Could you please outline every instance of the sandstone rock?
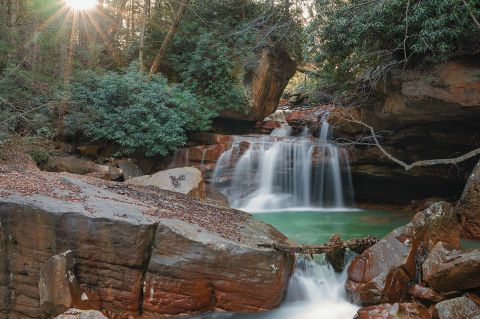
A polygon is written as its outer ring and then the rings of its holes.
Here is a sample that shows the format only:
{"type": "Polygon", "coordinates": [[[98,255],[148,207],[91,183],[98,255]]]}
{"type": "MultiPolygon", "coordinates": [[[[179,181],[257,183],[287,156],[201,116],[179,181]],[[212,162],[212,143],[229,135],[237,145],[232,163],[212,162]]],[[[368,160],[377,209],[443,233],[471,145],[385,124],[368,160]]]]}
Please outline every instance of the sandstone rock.
{"type": "Polygon", "coordinates": [[[357,313],[356,319],[395,319],[399,318],[406,319],[431,319],[428,310],[422,305],[415,303],[396,303],[394,304],[383,304],[371,306],[359,309],[357,313]]]}
{"type": "Polygon", "coordinates": [[[96,158],[99,152],[100,147],[96,145],[85,145],[83,146],[79,146],[75,147],[75,151],[79,153],[83,156],[90,158],[96,158]]]}
{"type": "Polygon", "coordinates": [[[439,319],[480,319],[480,306],[467,297],[461,297],[443,301],[435,305],[437,311],[439,319]]]}
{"type": "Polygon", "coordinates": [[[66,172],[75,174],[84,175],[88,173],[109,173],[109,167],[105,165],[100,165],[88,160],[85,160],[74,157],[53,157],[53,156],[48,159],[47,166],[47,171],[58,172],[66,172]]]}
{"type": "Polygon", "coordinates": [[[354,301],[363,305],[367,305],[378,304],[384,302],[396,302],[402,300],[406,295],[408,290],[410,278],[415,277],[415,248],[413,244],[413,227],[410,223],[409,225],[397,228],[384,238],[361,254],[354,258],[348,269],[348,278],[346,284],[347,292],[354,301]]]}
{"type": "Polygon", "coordinates": [[[280,303],[293,268],[294,255],[257,247],[259,243],[284,243],[287,239],[270,226],[254,220],[248,214],[193,200],[183,195],[158,189],[110,182],[78,176],[40,172],[2,174],[0,181],[0,299],[0,315],[9,318],[40,318],[44,316],[40,303],[39,270],[52,256],[68,250],[73,252],[76,261],[74,273],[82,292],[79,298],[72,296],[73,308],[100,309],[114,318],[126,318],[144,313],[156,318],[164,318],[176,315],[191,315],[205,311],[223,310],[230,311],[255,311],[274,308],[280,303]],[[77,306],[77,301],[86,303],[77,306]],[[276,271],[271,271],[274,264],[276,271]]]}
{"type": "Polygon", "coordinates": [[[108,169],[108,174],[109,180],[116,181],[114,180],[118,180],[123,176],[123,172],[122,169],[115,167],[111,167],[111,165],[108,169]]]}
{"type": "Polygon", "coordinates": [[[216,202],[222,206],[227,207],[229,207],[229,203],[227,198],[213,185],[209,183],[207,184],[206,185],[206,196],[207,198],[216,202]]]}
{"type": "Polygon", "coordinates": [[[144,174],[138,165],[128,160],[121,160],[117,161],[118,168],[122,171],[122,175],[125,181],[136,177],[143,176],[144,174]]]}
{"type": "Polygon", "coordinates": [[[53,256],[40,268],[39,291],[40,305],[44,313],[55,316],[64,312],[71,307],[73,302],[72,291],[77,284],[74,272],[74,259],[72,251],[67,251],[67,252],[53,256]]]}
{"type": "Polygon", "coordinates": [[[451,205],[445,202],[439,202],[433,204],[427,209],[415,215],[412,221],[414,228],[414,240],[423,243],[424,247],[430,250],[440,241],[445,243],[457,249],[460,248],[460,234],[458,229],[456,216],[451,205]]]}
{"type": "Polygon", "coordinates": [[[280,98],[289,81],[296,71],[296,63],[290,58],[286,52],[279,50],[273,52],[269,49],[264,49],[261,54],[259,63],[253,74],[247,72],[247,77],[241,81],[246,84],[247,88],[250,92],[249,99],[249,103],[243,111],[236,111],[230,110],[223,112],[221,116],[225,118],[236,119],[250,121],[256,121],[261,120],[275,111],[279,103],[280,98]]]}
{"type": "Polygon", "coordinates": [[[159,172],[153,175],[142,176],[130,179],[125,183],[130,184],[148,186],[154,186],[164,190],[168,190],[188,195],[195,198],[202,199],[206,199],[205,186],[201,173],[198,169],[191,167],[186,167],[182,168],[177,168],[159,172]]]}
{"type": "Polygon", "coordinates": [[[453,249],[440,242],[431,251],[423,265],[423,277],[426,283],[434,289],[440,292],[461,291],[480,287],[480,251],[476,250],[465,252],[453,249]]]}
{"type": "MultiPolygon", "coordinates": [[[[375,95],[366,103],[362,103],[360,115],[354,111],[348,111],[357,118],[362,120],[375,128],[376,132],[381,132],[381,144],[394,156],[408,163],[420,160],[456,157],[480,147],[478,124],[480,120],[480,83],[478,79],[480,72],[477,56],[467,58],[460,58],[436,65],[430,69],[422,71],[401,69],[391,72],[388,81],[380,85],[375,95]]],[[[472,160],[461,163],[454,169],[447,165],[412,169],[408,171],[396,166],[384,156],[379,157],[369,150],[376,148],[356,146],[350,158],[352,162],[352,175],[357,201],[363,201],[405,204],[412,200],[418,200],[429,197],[456,198],[465,186],[468,174],[475,164],[472,160]]],[[[334,135],[354,139],[364,136],[363,127],[350,125],[334,125],[334,135]]]]}
{"type": "Polygon", "coordinates": [[[458,203],[456,209],[457,214],[461,216],[462,230],[462,235],[467,238],[480,239],[480,161],[473,170],[467,182],[461,198],[458,203]]]}
{"type": "Polygon", "coordinates": [[[54,318],[57,319],[108,319],[108,318],[98,311],[92,310],[69,309],[69,310],[62,314],[54,318]]]}
{"type": "Polygon", "coordinates": [[[436,303],[446,299],[445,298],[445,297],[432,289],[418,284],[414,284],[411,288],[410,287],[409,294],[419,300],[428,304],[431,303],[436,303]]]}

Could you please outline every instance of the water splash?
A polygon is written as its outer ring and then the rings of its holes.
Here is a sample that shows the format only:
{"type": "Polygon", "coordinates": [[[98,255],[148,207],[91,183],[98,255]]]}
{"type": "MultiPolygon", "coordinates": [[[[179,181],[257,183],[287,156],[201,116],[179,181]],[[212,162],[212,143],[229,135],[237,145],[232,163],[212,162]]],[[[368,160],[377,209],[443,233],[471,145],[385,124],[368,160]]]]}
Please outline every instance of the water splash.
{"type": "Polygon", "coordinates": [[[292,128],[285,124],[280,128],[275,129],[270,136],[236,136],[230,149],[223,153],[217,162],[213,177],[213,181],[218,189],[229,199],[230,206],[253,212],[257,211],[300,208],[343,208],[353,205],[353,190],[348,160],[348,155],[345,150],[337,147],[330,142],[330,127],[327,121],[323,119],[319,139],[308,136],[308,130],[304,130],[299,137],[291,137],[292,128]]]}
{"type": "Polygon", "coordinates": [[[294,274],[290,280],[285,300],[280,307],[272,311],[268,312],[252,314],[218,313],[211,313],[197,318],[206,319],[274,319],[350,319],[354,317],[359,308],[357,305],[353,304],[346,299],[344,286],[348,275],[345,269],[342,273],[335,273],[333,269],[321,257],[317,257],[315,261],[299,257],[297,261],[294,274]]]}

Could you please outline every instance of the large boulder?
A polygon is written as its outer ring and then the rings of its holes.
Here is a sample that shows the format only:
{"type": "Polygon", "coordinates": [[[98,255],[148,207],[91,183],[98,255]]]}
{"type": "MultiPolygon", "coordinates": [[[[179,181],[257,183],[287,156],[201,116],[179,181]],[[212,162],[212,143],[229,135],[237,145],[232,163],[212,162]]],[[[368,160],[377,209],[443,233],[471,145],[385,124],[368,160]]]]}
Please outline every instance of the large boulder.
{"type": "Polygon", "coordinates": [[[406,319],[430,319],[429,313],[426,307],[420,304],[416,303],[397,303],[393,304],[383,304],[371,306],[359,309],[355,318],[356,319],[395,319],[399,318],[406,319]]]}
{"type": "Polygon", "coordinates": [[[410,280],[415,276],[416,269],[415,264],[415,250],[413,238],[413,226],[409,224],[393,231],[377,243],[358,256],[354,258],[348,269],[348,278],[346,284],[347,292],[354,301],[363,305],[370,305],[388,302],[389,303],[396,302],[401,300],[407,295],[410,280]]]}
{"type": "Polygon", "coordinates": [[[51,156],[48,160],[46,166],[46,170],[53,172],[66,172],[75,174],[84,175],[90,173],[100,173],[109,174],[109,166],[96,164],[95,162],[74,157],[61,157],[51,156]]]}
{"type": "Polygon", "coordinates": [[[130,179],[126,181],[127,184],[147,186],[154,186],[160,189],[176,192],[200,199],[206,199],[205,185],[201,171],[196,168],[190,167],[184,167],[182,168],[176,168],[163,171],[150,175],[142,176],[130,179]]]}
{"type": "Polygon", "coordinates": [[[256,121],[261,120],[275,111],[278,105],[282,94],[289,81],[296,72],[296,64],[284,50],[276,50],[264,49],[260,55],[258,64],[256,68],[253,72],[247,72],[242,81],[246,87],[248,94],[248,104],[243,110],[239,111],[228,110],[222,113],[221,117],[225,118],[249,121],[256,121]]]}
{"type": "Polygon", "coordinates": [[[480,287],[480,250],[474,250],[466,252],[458,250],[455,250],[441,242],[440,241],[432,250],[423,264],[423,277],[426,283],[434,289],[441,292],[461,291],[480,287]]]}
{"type": "Polygon", "coordinates": [[[445,202],[438,202],[433,204],[425,210],[416,214],[412,221],[414,228],[414,240],[422,244],[426,249],[430,250],[439,242],[445,243],[457,249],[460,248],[460,234],[456,216],[454,211],[451,205],[445,202]]]}
{"type": "Polygon", "coordinates": [[[462,229],[462,235],[467,238],[480,239],[480,163],[479,161],[473,170],[467,182],[461,198],[457,205],[456,210],[461,219],[462,229]]]}
{"type": "Polygon", "coordinates": [[[443,301],[439,303],[435,306],[437,314],[439,319],[480,319],[480,306],[470,299],[466,297],[461,297],[443,301]]]}
{"type": "Polygon", "coordinates": [[[409,290],[409,294],[417,300],[419,300],[427,304],[437,303],[446,299],[443,295],[439,293],[428,287],[418,284],[414,284],[409,290]]]}
{"type": "Polygon", "coordinates": [[[144,176],[144,174],[138,165],[127,159],[122,159],[124,160],[118,160],[117,163],[119,169],[121,170],[123,179],[125,180],[129,180],[129,179],[141,176],[144,176]]]}
{"type": "MultiPolygon", "coordinates": [[[[74,275],[80,287],[87,290],[79,296],[81,301],[96,299],[96,305],[85,308],[100,310],[113,318],[125,318],[142,313],[151,317],[160,318],[218,310],[233,311],[255,311],[275,308],[281,302],[296,258],[291,254],[258,247],[258,244],[286,243],[287,239],[272,227],[255,220],[248,214],[195,200],[183,195],[154,188],[116,183],[80,176],[42,172],[2,173],[0,180],[0,289],[0,315],[9,318],[41,318],[46,316],[41,306],[39,283],[41,276],[39,269],[55,255],[71,250],[75,259],[74,275]]],[[[72,269],[65,263],[53,263],[59,265],[49,269],[62,269],[58,276],[52,273],[48,282],[63,282],[64,269],[72,269]]],[[[56,291],[48,290],[48,296],[58,296],[67,289],[56,291]]]]}

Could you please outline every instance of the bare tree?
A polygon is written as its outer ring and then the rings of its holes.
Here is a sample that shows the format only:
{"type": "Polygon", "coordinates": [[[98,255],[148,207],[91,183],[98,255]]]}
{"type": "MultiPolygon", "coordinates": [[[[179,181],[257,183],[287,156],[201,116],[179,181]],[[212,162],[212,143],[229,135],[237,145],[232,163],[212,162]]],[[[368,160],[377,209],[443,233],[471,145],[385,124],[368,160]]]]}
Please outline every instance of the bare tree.
{"type": "Polygon", "coordinates": [[[154,74],[158,72],[161,62],[164,58],[167,50],[172,40],[178,29],[180,23],[187,8],[189,0],[181,0],[180,4],[171,26],[152,64],[149,74],[150,79],[154,74]]]}
{"type": "Polygon", "coordinates": [[[146,24],[149,11],[150,7],[150,0],[145,0],[143,6],[141,24],[140,32],[139,45],[139,58],[140,70],[143,71],[145,70],[144,56],[145,46],[145,40],[146,24]]]}

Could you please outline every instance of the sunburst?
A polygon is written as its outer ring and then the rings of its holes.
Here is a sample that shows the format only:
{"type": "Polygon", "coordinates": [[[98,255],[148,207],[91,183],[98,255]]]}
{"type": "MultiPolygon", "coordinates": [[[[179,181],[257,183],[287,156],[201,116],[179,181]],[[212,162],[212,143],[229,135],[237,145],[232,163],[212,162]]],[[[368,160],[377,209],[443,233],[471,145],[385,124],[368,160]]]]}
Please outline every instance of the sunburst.
{"type": "Polygon", "coordinates": [[[65,0],[67,6],[75,10],[84,11],[94,9],[97,4],[97,0],[65,0]]]}

